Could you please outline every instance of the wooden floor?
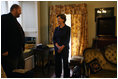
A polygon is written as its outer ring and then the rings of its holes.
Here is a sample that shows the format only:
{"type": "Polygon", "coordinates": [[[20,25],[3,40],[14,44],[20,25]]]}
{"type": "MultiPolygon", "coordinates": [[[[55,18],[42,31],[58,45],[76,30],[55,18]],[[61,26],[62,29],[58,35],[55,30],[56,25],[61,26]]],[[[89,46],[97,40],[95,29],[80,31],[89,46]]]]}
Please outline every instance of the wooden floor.
{"type": "MultiPolygon", "coordinates": [[[[44,73],[40,67],[38,67],[33,70],[34,72],[33,78],[55,78],[56,77],[55,74],[55,70],[54,65],[51,65],[50,68],[50,70],[48,70],[48,67],[45,67],[44,69],[44,73]]],[[[70,70],[70,76],[72,76],[72,70],[70,70]]],[[[63,78],[63,69],[62,71],[61,78],[63,78]]]]}
{"type": "MultiPolygon", "coordinates": [[[[48,72],[48,67],[49,66],[45,67],[44,72],[45,73],[43,73],[41,68],[36,68],[33,70],[34,72],[33,78],[55,78],[56,77],[55,74],[55,69],[53,64],[52,66],[51,64],[50,69],[48,72]]],[[[102,75],[100,74],[99,76],[99,71],[96,76],[96,74],[90,75],[89,79],[90,78],[117,78],[117,70],[116,72],[110,72],[113,73],[111,74],[110,73],[109,75],[110,71],[100,71],[100,73],[104,73],[102,75]],[[113,74],[114,74],[113,76],[112,74],[113,74]]],[[[72,69],[70,69],[70,77],[72,77],[72,69]]],[[[63,78],[63,69],[62,71],[61,78],[63,78]]],[[[86,77],[81,77],[84,78],[86,77]]]]}

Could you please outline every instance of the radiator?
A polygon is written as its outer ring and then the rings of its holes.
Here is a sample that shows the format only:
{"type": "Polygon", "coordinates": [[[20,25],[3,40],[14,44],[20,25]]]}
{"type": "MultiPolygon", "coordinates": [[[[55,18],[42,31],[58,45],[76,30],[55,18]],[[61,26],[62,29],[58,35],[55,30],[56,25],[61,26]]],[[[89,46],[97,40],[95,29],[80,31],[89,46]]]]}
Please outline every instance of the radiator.
{"type": "Polygon", "coordinates": [[[33,69],[34,67],[34,55],[32,55],[26,58],[25,59],[25,69],[27,69],[29,71],[33,69]]]}

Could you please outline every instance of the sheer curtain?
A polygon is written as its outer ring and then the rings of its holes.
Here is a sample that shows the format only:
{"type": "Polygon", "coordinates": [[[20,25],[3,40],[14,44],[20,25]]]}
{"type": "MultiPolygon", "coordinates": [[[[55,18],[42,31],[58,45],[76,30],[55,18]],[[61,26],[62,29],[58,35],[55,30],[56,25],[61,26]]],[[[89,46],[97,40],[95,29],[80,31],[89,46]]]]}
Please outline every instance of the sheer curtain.
{"type": "MultiPolygon", "coordinates": [[[[17,4],[20,5],[20,2],[18,1],[1,1],[1,15],[4,14],[6,14],[10,12],[10,8],[13,4],[17,4]]],[[[21,21],[21,17],[19,17],[18,20],[21,25],[22,25],[21,21]]]]}
{"type": "Polygon", "coordinates": [[[17,1],[1,1],[1,14],[5,14],[10,12],[10,7],[14,4],[19,4],[19,2],[17,1]]]}
{"type": "Polygon", "coordinates": [[[8,5],[6,1],[1,1],[1,15],[4,14],[8,13],[8,5]]]}
{"type": "Polygon", "coordinates": [[[87,19],[87,13],[88,15],[87,10],[87,4],[74,4],[70,5],[56,5],[50,6],[50,18],[49,33],[49,43],[53,43],[52,40],[53,35],[55,27],[59,26],[57,24],[57,20],[56,16],[59,14],[71,14],[71,56],[74,56],[83,55],[83,51],[86,47],[87,49],[88,41],[88,29],[87,24],[88,26],[87,19]]]}

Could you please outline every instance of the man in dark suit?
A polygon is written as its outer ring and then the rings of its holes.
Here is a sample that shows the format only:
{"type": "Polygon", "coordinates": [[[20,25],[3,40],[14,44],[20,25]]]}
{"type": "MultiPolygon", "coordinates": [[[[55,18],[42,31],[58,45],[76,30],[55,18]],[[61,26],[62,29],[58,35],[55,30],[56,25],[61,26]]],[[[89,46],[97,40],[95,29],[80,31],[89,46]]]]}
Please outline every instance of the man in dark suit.
{"type": "Polygon", "coordinates": [[[21,7],[19,5],[15,4],[13,4],[10,9],[10,13],[2,15],[1,18],[1,61],[3,68],[6,73],[7,77],[12,77],[11,74],[14,69],[24,69],[25,61],[24,63],[23,53],[24,49],[25,37],[24,32],[21,26],[17,20],[16,18],[18,18],[20,16],[21,12],[21,7]]]}

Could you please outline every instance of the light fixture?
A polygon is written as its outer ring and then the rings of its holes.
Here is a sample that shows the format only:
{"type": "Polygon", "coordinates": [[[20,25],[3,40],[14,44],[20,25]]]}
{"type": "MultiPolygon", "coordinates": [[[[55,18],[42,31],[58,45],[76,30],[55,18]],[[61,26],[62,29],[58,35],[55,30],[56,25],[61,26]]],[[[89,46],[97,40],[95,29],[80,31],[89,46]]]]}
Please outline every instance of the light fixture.
{"type": "Polygon", "coordinates": [[[104,7],[102,8],[95,8],[95,20],[96,22],[96,18],[99,17],[110,17],[114,16],[114,7],[104,7]]]}
{"type": "Polygon", "coordinates": [[[103,13],[107,13],[107,11],[103,9],[102,12],[103,13]]]}
{"type": "Polygon", "coordinates": [[[97,10],[97,13],[101,13],[101,11],[99,10],[97,10]]]}
{"type": "Polygon", "coordinates": [[[99,14],[103,13],[107,13],[107,11],[103,9],[99,9],[98,11],[97,9],[97,13],[101,13],[99,14]]]}

